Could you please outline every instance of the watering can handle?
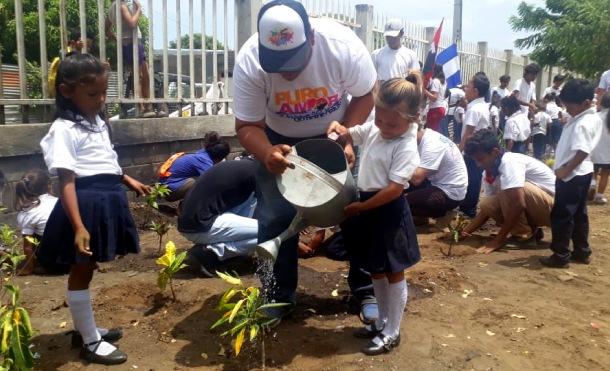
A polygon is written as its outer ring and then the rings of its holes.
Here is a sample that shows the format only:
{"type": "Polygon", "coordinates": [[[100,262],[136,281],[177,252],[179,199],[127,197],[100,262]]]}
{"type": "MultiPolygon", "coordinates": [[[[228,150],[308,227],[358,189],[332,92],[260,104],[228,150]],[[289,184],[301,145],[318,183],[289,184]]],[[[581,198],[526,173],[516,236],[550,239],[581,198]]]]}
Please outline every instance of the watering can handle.
{"type": "Polygon", "coordinates": [[[337,180],[331,176],[324,170],[319,167],[315,164],[305,159],[289,153],[286,157],[290,160],[291,157],[298,157],[302,161],[306,163],[310,167],[314,168],[318,172],[313,172],[309,169],[296,161],[289,161],[293,165],[290,169],[295,169],[296,166],[308,172],[321,181],[336,191],[340,191],[343,185],[337,180]]]}

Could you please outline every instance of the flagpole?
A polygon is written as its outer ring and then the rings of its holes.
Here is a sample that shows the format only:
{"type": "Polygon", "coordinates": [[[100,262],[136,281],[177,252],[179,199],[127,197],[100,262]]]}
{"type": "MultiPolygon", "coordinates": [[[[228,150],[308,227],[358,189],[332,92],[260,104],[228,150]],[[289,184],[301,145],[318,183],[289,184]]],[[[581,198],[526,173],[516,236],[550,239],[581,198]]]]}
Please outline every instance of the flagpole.
{"type": "Polygon", "coordinates": [[[462,0],[454,0],[453,26],[453,43],[456,43],[459,47],[461,43],[462,37],[462,13],[463,5],[462,0]]]}

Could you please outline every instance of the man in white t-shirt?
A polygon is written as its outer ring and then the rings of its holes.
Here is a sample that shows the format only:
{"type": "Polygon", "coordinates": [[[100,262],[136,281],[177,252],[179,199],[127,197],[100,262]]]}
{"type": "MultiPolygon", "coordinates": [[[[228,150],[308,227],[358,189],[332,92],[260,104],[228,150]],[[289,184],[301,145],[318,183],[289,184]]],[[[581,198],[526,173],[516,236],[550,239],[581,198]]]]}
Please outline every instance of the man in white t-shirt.
{"type": "Polygon", "coordinates": [[[535,110],[536,96],[536,86],[534,82],[537,78],[541,70],[540,66],[534,62],[524,67],[523,78],[516,80],[512,93],[518,100],[521,105],[523,112],[527,114],[530,108],[535,110]]]}
{"type": "Polygon", "coordinates": [[[500,85],[492,89],[492,96],[494,94],[493,93],[497,93],[500,97],[500,99],[502,99],[507,96],[508,96],[512,93],[511,92],[508,87],[509,86],[511,77],[508,75],[504,75],[500,77],[499,82],[500,80],[500,85]]]}
{"type": "Polygon", "coordinates": [[[386,46],[376,50],[372,54],[373,63],[377,72],[377,78],[380,82],[398,77],[405,78],[411,70],[418,70],[420,69],[418,60],[414,51],[405,47],[401,43],[401,39],[404,35],[404,29],[402,23],[399,19],[392,19],[386,22],[384,36],[386,40],[386,46]]]}
{"type": "Polygon", "coordinates": [[[465,197],[468,183],[468,175],[464,160],[457,146],[448,138],[435,131],[420,126],[417,136],[420,163],[410,181],[412,186],[407,191],[406,197],[413,216],[437,218],[443,217],[447,212],[456,208],[465,197]]]}
{"type": "Polygon", "coordinates": [[[481,201],[479,213],[463,231],[463,236],[469,236],[490,218],[494,219],[501,228],[496,237],[477,250],[481,253],[489,253],[502,247],[509,235],[518,236],[535,237],[538,242],[544,237],[540,226],[551,226],[551,211],[553,207],[553,198],[555,191],[555,176],[550,168],[543,163],[531,157],[522,154],[506,152],[499,147],[496,135],[493,130],[487,129],[478,132],[467,141],[465,152],[470,156],[484,169],[484,180],[486,195],[481,201]]]}
{"type": "MultiPolygon", "coordinates": [[[[464,149],[465,144],[471,136],[478,131],[488,128],[490,124],[489,105],[485,100],[485,97],[488,93],[490,85],[489,80],[484,74],[478,73],[469,81],[465,90],[466,98],[469,102],[465,114],[462,131],[462,138],[459,146],[460,150],[464,149]]],[[[469,217],[475,216],[481,188],[481,183],[482,169],[478,167],[474,159],[466,155],[464,158],[468,172],[468,186],[467,193],[465,198],[460,206],[460,210],[469,217]]]]}
{"type": "MultiPolygon", "coordinates": [[[[261,9],[258,16],[258,32],[245,43],[236,58],[234,70],[234,109],[238,141],[261,163],[256,174],[257,218],[259,222],[258,240],[262,242],[276,237],[288,227],[297,211],[282,197],[277,188],[276,177],[291,165],[285,156],[291,152],[291,146],[309,138],[326,138],[326,130],[331,122],[337,121],[347,128],[363,123],[373,108],[372,90],[377,80],[375,70],[369,53],[364,45],[350,29],[328,19],[310,19],[301,3],[289,0],[267,2],[261,9]],[[347,94],[353,98],[346,100],[347,94]]],[[[275,285],[267,295],[267,300],[294,303],[298,279],[297,243],[298,235],[282,243],[274,268],[275,285]]],[[[367,322],[375,321],[377,314],[370,277],[366,275],[365,259],[361,259],[358,251],[350,251],[350,271],[348,281],[353,294],[361,303],[361,317],[367,322]]],[[[268,314],[279,319],[291,311],[294,307],[284,307],[268,314]]],[[[349,162],[354,163],[353,147],[346,144],[345,152],[349,162]]],[[[349,251],[353,246],[345,246],[349,251]]]]}

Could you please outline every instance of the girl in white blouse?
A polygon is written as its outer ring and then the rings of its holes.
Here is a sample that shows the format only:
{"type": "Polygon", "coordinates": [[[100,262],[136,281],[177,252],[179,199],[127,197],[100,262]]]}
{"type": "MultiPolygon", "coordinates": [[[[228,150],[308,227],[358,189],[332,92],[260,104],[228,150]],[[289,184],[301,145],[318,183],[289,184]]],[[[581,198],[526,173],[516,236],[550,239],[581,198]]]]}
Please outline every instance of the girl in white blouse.
{"type": "Polygon", "coordinates": [[[398,78],[387,80],[381,86],[375,97],[375,120],[347,129],[334,121],[327,132],[339,134],[342,140],[361,146],[361,159],[358,176],[358,186],[360,193],[360,201],[352,203],[344,209],[349,219],[341,226],[346,243],[357,246],[365,252],[372,278],[375,296],[379,304],[379,316],[377,321],[357,332],[355,336],[372,338],[371,342],[361,350],[368,355],[375,355],[391,351],[400,343],[400,324],[407,299],[407,287],[403,271],[420,260],[420,256],[415,229],[410,210],[403,193],[419,163],[417,144],[417,120],[422,99],[421,76],[419,72],[411,72],[406,79],[398,78]]]}
{"type": "Polygon", "coordinates": [[[81,344],[80,357],[94,363],[107,364],[124,363],[127,359],[126,355],[110,343],[119,339],[122,335],[121,330],[97,328],[93,315],[89,285],[97,262],[111,261],[118,255],[139,252],[139,244],[137,230],[129,209],[122,183],[140,195],[149,194],[150,188],[123,173],[110,140],[110,128],[101,116],[105,102],[108,80],[107,66],[89,54],[75,54],[62,60],[58,68],[56,82],[56,92],[57,118],[40,144],[49,172],[59,177],[60,199],[49,217],[38,254],[41,264],[62,264],[70,266],[67,300],[76,331],[73,336],[73,344],[81,344]]]}

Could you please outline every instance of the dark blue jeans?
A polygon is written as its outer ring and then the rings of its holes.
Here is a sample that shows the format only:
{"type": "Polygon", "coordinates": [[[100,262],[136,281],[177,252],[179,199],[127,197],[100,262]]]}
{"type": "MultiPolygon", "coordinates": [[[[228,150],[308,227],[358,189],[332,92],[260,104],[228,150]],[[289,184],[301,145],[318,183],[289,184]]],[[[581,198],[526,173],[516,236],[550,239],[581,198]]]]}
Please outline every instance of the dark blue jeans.
{"type": "Polygon", "coordinates": [[[546,151],[547,139],[546,135],[542,134],[537,134],[532,137],[534,156],[537,160],[542,160],[546,151]]]}
{"type": "Polygon", "coordinates": [[[587,195],[592,179],[592,174],[589,174],[581,176],[577,176],[566,182],[557,179],[555,184],[556,190],[553,208],[551,214],[552,240],[550,247],[554,254],[562,261],[568,262],[572,255],[582,258],[587,257],[591,255],[591,250],[588,242],[589,224],[587,209],[587,195]],[[569,249],[570,239],[573,244],[573,253],[569,249]]]}
{"type": "Polygon", "coordinates": [[[466,197],[462,202],[460,206],[460,211],[470,217],[476,216],[478,202],[480,195],[483,169],[479,168],[476,163],[475,160],[470,157],[465,155],[464,158],[468,174],[468,184],[466,197]]]}

